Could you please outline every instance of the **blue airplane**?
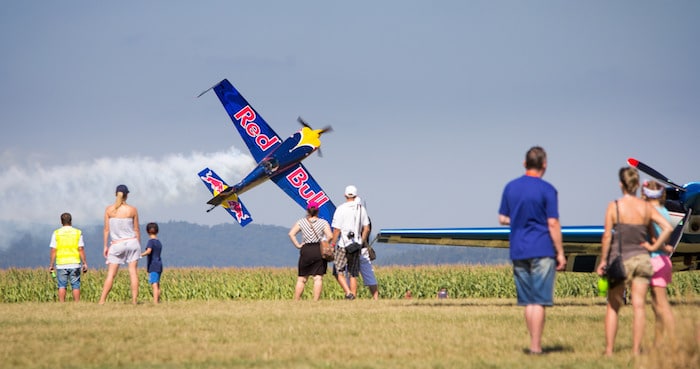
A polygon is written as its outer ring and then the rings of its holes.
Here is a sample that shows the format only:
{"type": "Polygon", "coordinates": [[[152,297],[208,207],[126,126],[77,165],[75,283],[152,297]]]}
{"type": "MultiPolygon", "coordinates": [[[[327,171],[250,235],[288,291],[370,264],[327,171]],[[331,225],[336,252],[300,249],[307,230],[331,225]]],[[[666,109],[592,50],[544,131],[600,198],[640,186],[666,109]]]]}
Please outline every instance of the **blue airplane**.
{"type": "Polygon", "coordinates": [[[206,203],[212,206],[206,211],[208,212],[221,205],[242,227],[253,221],[251,215],[240,199],[239,195],[268,180],[272,180],[299,205],[305,210],[309,202],[316,202],[319,206],[319,216],[330,223],[336,207],[301,162],[321,147],[320,138],[322,134],[331,130],[330,126],[320,129],[313,129],[299,116],[298,121],[304,127],[283,141],[230,82],[225,79],[201,93],[198,97],[213,89],[254,158],[258,164],[248,175],[235,185],[229,187],[211,168],[205,168],[198,173],[199,178],[214,196],[206,203]]]}
{"type": "MultiPolygon", "coordinates": [[[[666,207],[670,213],[674,230],[669,242],[675,248],[672,257],[674,271],[700,270],[700,182],[693,182],[680,186],[649,166],[633,158],[628,158],[629,165],[666,184],[666,207]]],[[[510,229],[506,227],[475,227],[470,228],[417,228],[381,229],[376,237],[376,241],[385,243],[442,245],[505,248],[509,247],[509,237],[510,229]]],[[[593,226],[562,226],[562,233],[564,250],[567,256],[567,271],[580,272],[593,272],[597,268],[604,226],[591,225],[593,226]]]]}

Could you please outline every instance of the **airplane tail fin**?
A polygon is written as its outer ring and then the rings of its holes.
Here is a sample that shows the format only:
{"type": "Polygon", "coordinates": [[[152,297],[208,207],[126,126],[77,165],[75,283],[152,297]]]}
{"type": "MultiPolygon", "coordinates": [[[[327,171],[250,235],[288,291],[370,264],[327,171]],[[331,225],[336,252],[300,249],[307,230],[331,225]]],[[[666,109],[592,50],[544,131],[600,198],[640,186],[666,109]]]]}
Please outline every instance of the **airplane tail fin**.
{"type": "Polygon", "coordinates": [[[200,179],[211,193],[215,196],[207,203],[213,206],[207,211],[210,211],[220,204],[242,227],[252,222],[252,218],[247,209],[232,188],[227,185],[213,170],[206,168],[197,173],[200,179]]]}

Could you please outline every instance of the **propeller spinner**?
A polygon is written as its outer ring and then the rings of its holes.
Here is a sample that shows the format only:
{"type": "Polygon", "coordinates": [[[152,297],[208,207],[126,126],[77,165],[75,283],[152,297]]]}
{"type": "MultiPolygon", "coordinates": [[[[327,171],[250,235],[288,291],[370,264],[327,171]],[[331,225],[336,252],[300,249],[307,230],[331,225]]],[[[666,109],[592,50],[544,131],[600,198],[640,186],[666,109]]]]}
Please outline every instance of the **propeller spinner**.
{"type": "MultiPolygon", "coordinates": [[[[329,125],[321,129],[313,129],[304,119],[299,116],[297,120],[302,126],[311,130],[318,134],[319,137],[324,133],[333,131],[332,127],[329,125]]],[[[323,157],[321,150],[319,145],[317,150],[319,157],[323,157]]]]}

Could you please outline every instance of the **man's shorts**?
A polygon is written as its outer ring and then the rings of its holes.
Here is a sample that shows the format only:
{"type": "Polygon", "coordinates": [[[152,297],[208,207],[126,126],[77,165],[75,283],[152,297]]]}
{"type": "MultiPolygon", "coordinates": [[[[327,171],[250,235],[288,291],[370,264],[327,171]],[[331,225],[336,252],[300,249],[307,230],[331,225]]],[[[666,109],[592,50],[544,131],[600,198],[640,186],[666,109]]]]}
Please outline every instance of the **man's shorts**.
{"type": "Polygon", "coordinates": [[[346,262],[343,267],[342,260],[335,259],[333,270],[333,275],[337,277],[339,273],[346,273],[353,277],[358,277],[360,272],[360,251],[350,254],[342,252],[345,254],[346,262]],[[341,268],[337,268],[338,264],[341,268]]]}
{"type": "Polygon", "coordinates": [[[670,259],[668,255],[658,255],[650,259],[653,270],[653,275],[650,281],[651,287],[667,287],[671,283],[672,279],[672,264],[670,259]]]}
{"type": "MultiPolygon", "coordinates": [[[[377,284],[376,277],[370,260],[368,255],[364,251],[360,256],[360,271],[359,273],[362,277],[364,287],[365,286],[376,286],[377,284]]],[[[349,276],[345,269],[343,272],[346,277],[349,284],[349,276]]],[[[337,276],[337,272],[334,268],[334,275],[337,276]]]]}
{"type": "Polygon", "coordinates": [[[149,272],[149,284],[159,283],[160,281],[161,273],[159,272],[149,272]]]}
{"type": "Polygon", "coordinates": [[[651,263],[649,254],[645,253],[631,257],[623,262],[627,276],[626,277],[625,284],[630,287],[633,282],[636,282],[648,284],[654,272],[651,263]]]}
{"type": "Polygon", "coordinates": [[[72,268],[70,269],[56,269],[57,284],[58,288],[67,288],[68,281],[70,280],[71,287],[75,290],[80,290],[80,284],[81,268],[72,268]]]}
{"type": "Polygon", "coordinates": [[[520,306],[532,305],[553,306],[553,301],[554,287],[556,268],[556,260],[553,258],[545,257],[520,260],[513,260],[513,269],[517,295],[517,301],[520,306]]]}
{"type": "Polygon", "coordinates": [[[375,274],[373,269],[373,265],[372,265],[368,255],[365,251],[367,249],[363,249],[360,258],[360,274],[362,277],[364,286],[376,286],[377,284],[375,274]]]}

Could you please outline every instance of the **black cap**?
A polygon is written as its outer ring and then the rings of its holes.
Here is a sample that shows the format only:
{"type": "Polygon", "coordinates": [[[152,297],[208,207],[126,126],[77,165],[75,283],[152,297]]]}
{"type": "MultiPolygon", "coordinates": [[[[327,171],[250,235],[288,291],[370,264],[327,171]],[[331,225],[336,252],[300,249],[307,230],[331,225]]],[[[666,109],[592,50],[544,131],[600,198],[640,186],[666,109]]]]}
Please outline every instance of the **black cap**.
{"type": "Polygon", "coordinates": [[[125,194],[128,194],[129,192],[127,185],[121,184],[117,186],[116,191],[117,192],[121,192],[125,194]]]}

